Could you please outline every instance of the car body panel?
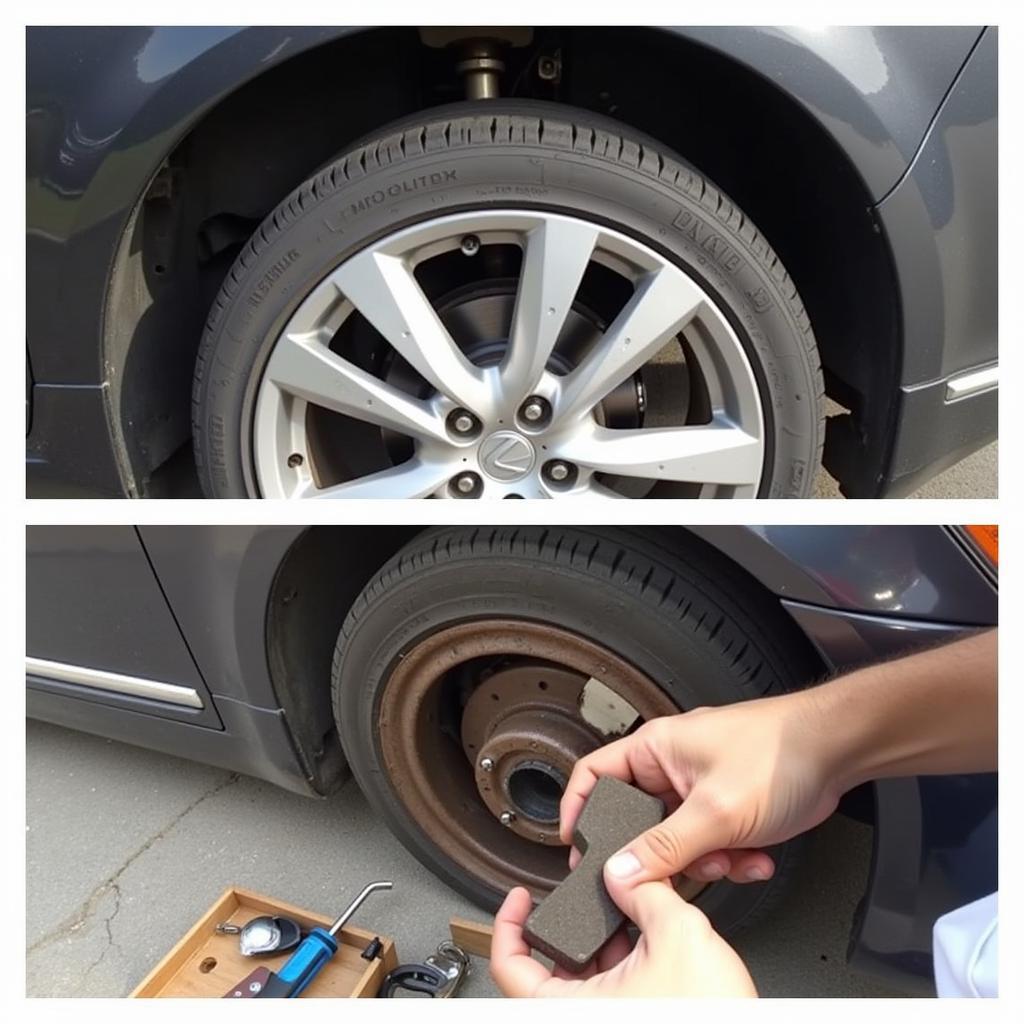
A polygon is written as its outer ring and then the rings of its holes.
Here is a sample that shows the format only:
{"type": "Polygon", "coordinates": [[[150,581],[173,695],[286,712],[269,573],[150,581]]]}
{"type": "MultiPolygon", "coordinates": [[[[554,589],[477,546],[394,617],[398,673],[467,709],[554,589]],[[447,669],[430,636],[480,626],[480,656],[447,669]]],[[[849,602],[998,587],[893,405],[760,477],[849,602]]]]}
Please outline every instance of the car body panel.
{"type": "MultiPolygon", "coordinates": [[[[113,265],[137,204],[168,154],[213,104],[260,73],[311,48],[363,30],[343,27],[124,27],[50,28],[28,30],[27,326],[34,375],[32,428],[27,445],[29,491],[34,497],[60,493],[133,494],[139,490],[115,427],[110,384],[118,360],[107,358],[106,305],[113,265]]],[[[891,238],[899,227],[893,250],[901,285],[914,289],[921,249],[935,250],[928,213],[955,207],[954,227],[995,192],[978,197],[979,182],[994,174],[994,101],[989,114],[984,82],[970,95],[968,85],[987,76],[994,89],[994,31],[971,59],[975,70],[949,110],[949,125],[959,125],[961,106],[973,103],[986,128],[977,141],[960,143],[962,134],[931,123],[981,31],[979,27],[780,28],[668,27],[665,32],[718,51],[760,75],[798,103],[831,136],[864,183],[867,196],[882,203],[891,238]],[[944,175],[928,174],[930,154],[920,149],[927,135],[929,148],[945,146],[956,163],[944,175]],[[970,155],[973,175],[960,167],[970,155]]],[[[943,273],[966,269],[961,295],[945,277],[946,288],[920,294],[948,296],[940,332],[916,328],[916,315],[904,317],[916,352],[904,362],[903,384],[922,383],[917,365],[974,365],[992,358],[987,329],[975,331],[972,325],[989,292],[983,271],[994,260],[995,242],[978,229],[976,245],[985,250],[979,263],[957,260],[952,233],[942,243],[943,273]]],[[[865,481],[857,476],[857,459],[837,456],[834,465],[851,474],[850,494],[885,494],[891,473],[902,472],[907,459],[872,450],[865,481]]],[[[934,425],[909,419],[919,406],[907,402],[899,436],[930,434],[934,425]]],[[[994,421],[976,419],[978,444],[994,435],[994,421]]],[[[848,449],[857,444],[833,432],[848,449]]],[[[872,424],[887,439],[888,425],[872,424]]]]}
{"type": "MultiPolygon", "coordinates": [[[[274,600],[302,606],[287,566],[311,528],[292,526],[141,526],[133,548],[131,528],[82,527],[29,529],[27,554],[29,650],[77,657],[112,642],[141,611],[130,599],[145,588],[125,586],[126,562],[144,555],[150,584],[167,597],[176,624],[148,633],[154,665],[179,655],[183,633],[224,727],[200,729],[161,707],[117,706],[71,688],[41,688],[29,679],[28,715],[263,778],[299,794],[314,795],[324,790],[294,731],[299,714],[280,705],[286,665],[274,667],[267,649],[274,600]],[[121,623],[117,630],[97,624],[97,637],[75,642],[74,633],[87,616],[55,617],[54,581],[64,557],[71,567],[88,566],[91,589],[108,584],[117,594],[96,606],[121,623]],[[68,627],[72,637],[40,646],[51,632],[68,627]]],[[[734,527],[686,528],[757,579],[779,601],[820,654],[824,671],[840,671],[993,625],[999,620],[995,580],[955,530],[939,527],[734,527]]],[[[997,787],[993,776],[885,780],[872,786],[876,810],[875,849],[867,891],[853,928],[850,959],[869,970],[888,974],[897,985],[929,986],[930,928],[937,915],[996,886],[997,787]]],[[[380,566],[411,534],[388,527],[326,527],[336,555],[328,578],[354,595],[366,579],[368,560],[380,566]]],[[[143,648],[116,652],[116,666],[142,672],[143,648]]],[[[671,530],[658,531],[659,543],[671,544],[671,530]]],[[[180,664],[170,664],[169,673],[185,671],[180,664]]]]}
{"type": "Polygon", "coordinates": [[[884,440],[887,451],[883,458],[865,458],[862,439],[842,433],[853,426],[849,417],[829,423],[827,467],[844,482],[844,493],[852,497],[902,497],[951,464],[979,449],[997,436],[998,394],[996,387],[951,401],[946,390],[950,380],[975,369],[998,365],[998,183],[997,179],[998,107],[997,85],[998,31],[989,27],[981,36],[942,105],[907,173],[876,208],[877,223],[891,247],[901,300],[902,370],[892,429],[884,440]]]}
{"type": "Polygon", "coordinates": [[[30,568],[26,581],[26,602],[31,611],[26,624],[26,656],[75,668],[91,669],[196,690],[203,706],[199,709],[66,683],[38,672],[30,677],[29,687],[69,695],[103,705],[157,715],[208,728],[221,728],[216,707],[169,607],[133,526],[32,526],[27,529],[27,552],[30,568]]]}
{"type": "Polygon", "coordinates": [[[998,597],[979,565],[963,556],[962,546],[953,533],[945,529],[895,525],[873,526],[809,526],[691,527],[693,532],[741,565],[771,591],[786,600],[894,619],[910,618],[967,625],[987,625],[997,621],[998,597]]]}

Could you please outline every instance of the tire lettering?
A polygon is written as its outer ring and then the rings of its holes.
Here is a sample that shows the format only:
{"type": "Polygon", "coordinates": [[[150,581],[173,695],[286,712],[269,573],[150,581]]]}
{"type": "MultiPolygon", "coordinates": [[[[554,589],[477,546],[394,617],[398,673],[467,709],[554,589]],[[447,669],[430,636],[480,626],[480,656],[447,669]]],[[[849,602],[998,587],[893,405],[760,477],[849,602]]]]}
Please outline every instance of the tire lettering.
{"type": "Polygon", "coordinates": [[[292,263],[299,258],[300,254],[297,249],[290,250],[265,273],[249,295],[247,300],[249,307],[255,307],[259,305],[269,292],[272,286],[283,274],[292,263]]]}
{"type": "Polygon", "coordinates": [[[735,249],[722,237],[707,230],[690,211],[683,211],[675,218],[674,225],[704,250],[711,258],[716,263],[729,274],[734,274],[742,267],[742,259],[735,249]]]}
{"type": "Polygon", "coordinates": [[[352,202],[325,222],[328,228],[333,231],[340,231],[345,221],[352,217],[363,213],[384,202],[389,198],[395,198],[405,194],[410,194],[458,181],[456,169],[448,169],[417,176],[379,188],[352,202]]]}

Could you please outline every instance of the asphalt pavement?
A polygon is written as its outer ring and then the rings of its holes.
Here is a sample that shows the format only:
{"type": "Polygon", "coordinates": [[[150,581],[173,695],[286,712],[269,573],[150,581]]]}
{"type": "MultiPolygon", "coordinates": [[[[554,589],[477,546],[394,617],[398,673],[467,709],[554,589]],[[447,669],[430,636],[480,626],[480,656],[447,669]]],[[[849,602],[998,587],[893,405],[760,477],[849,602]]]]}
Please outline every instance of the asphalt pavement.
{"type": "MultiPolygon", "coordinates": [[[[368,900],[352,923],[395,937],[401,960],[423,959],[446,936],[450,916],[487,920],[485,914],[437,880],[394,840],[351,781],[329,800],[304,799],[257,780],[36,721],[27,722],[27,991],[29,996],[125,996],[229,885],[249,888],[329,916],[340,909],[365,882],[379,878],[394,879],[395,890],[368,900]]],[[[815,834],[801,877],[784,906],[768,921],[736,940],[763,996],[887,996],[900,994],[846,966],[845,951],[853,912],[864,887],[870,856],[870,828],[836,817],[815,834]]],[[[485,961],[476,960],[463,995],[495,996],[485,961]]]]}

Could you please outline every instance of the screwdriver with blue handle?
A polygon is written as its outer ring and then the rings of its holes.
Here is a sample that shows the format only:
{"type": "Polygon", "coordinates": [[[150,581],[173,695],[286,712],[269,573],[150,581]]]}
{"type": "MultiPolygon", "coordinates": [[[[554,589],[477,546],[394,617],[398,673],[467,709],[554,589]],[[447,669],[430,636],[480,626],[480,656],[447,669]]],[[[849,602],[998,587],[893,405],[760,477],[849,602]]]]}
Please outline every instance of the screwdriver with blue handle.
{"type": "Polygon", "coordinates": [[[392,881],[378,881],[369,884],[362,890],[342,913],[329,929],[315,928],[305,937],[292,955],[277,973],[268,971],[266,977],[256,980],[253,975],[245,979],[229,993],[228,997],[239,995],[261,998],[293,998],[299,996],[308,986],[323,967],[337,953],[338,947],[337,935],[369,895],[375,892],[393,889],[392,881]]]}

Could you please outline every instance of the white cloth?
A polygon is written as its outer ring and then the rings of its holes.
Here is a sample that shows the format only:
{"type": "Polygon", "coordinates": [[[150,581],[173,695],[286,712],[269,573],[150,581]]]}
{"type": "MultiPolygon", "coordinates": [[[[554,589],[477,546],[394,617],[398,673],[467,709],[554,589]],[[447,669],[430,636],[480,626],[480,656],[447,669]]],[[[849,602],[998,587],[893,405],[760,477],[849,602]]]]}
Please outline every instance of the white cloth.
{"type": "Polygon", "coordinates": [[[998,893],[994,893],[944,915],[937,920],[933,932],[933,946],[937,993],[941,997],[998,997],[998,893]]]}

